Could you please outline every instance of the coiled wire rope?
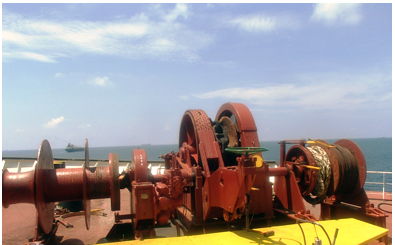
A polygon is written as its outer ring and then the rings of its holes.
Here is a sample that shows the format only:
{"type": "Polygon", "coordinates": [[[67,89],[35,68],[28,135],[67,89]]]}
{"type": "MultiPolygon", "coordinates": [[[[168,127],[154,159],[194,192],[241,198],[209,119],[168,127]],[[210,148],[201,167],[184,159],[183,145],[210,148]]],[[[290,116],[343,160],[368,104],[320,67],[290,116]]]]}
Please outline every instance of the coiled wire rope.
{"type": "Polygon", "coordinates": [[[315,187],[310,195],[305,196],[305,200],[311,204],[314,205],[321,203],[326,198],[326,194],[330,181],[332,171],[331,170],[331,166],[330,161],[328,155],[325,150],[318,146],[313,146],[309,147],[306,147],[310,152],[313,156],[317,167],[321,168],[319,169],[317,175],[317,179],[315,187]]]}
{"type": "MultiPolygon", "coordinates": [[[[337,187],[334,194],[349,194],[355,191],[358,186],[359,180],[359,165],[357,160],[351,152],[347,149],[343,147],[335,144],[333,148],[328,149],[333,152],[339,166],[338,171],[339,178],[338,179],[337,187]]],[[[315,187],[311,193],[311,194],[306,196],[305,200],[311,204],[314,205],[318,204],[325,200],[328,189],[331,179],[332,171],[330,159],[327,153],[324,149],[316,145],[305,148],[307,148],[313,156],[316,164],[316,166],[320,168],[317,173],[317,179],[315,187]]]]}
{"type": "Polygon", "coordinates": [[[335,145],[335,148],[332,149],[338,161],[339,167],[339,182],[335,191],[335,194],[349,194],[353,192],[356,188],[359,181],[359,172],[358,163],[356,159],[350,151],[339,145],[335,145]]]}

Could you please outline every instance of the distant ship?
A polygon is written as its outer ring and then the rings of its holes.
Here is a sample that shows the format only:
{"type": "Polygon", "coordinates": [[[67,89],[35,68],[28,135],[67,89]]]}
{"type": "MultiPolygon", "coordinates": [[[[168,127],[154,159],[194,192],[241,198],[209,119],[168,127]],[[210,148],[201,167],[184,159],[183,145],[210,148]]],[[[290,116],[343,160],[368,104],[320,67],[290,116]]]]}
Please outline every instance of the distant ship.
{"type": "Polygon", "coordinates": [[[72,144],[68,143],[67,148],[66,146],[65,151],[70,152],[84,151],[84,148],[79,146],[76,146],[72,144]]]}

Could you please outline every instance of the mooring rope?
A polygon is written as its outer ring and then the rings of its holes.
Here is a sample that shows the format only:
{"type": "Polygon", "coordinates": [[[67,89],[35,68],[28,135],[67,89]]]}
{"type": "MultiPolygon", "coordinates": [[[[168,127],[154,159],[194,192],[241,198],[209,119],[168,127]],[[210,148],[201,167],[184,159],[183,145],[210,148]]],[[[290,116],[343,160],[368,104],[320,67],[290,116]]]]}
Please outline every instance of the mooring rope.
{"type": "Polygon", "coordinates": [[[321,147],[317,146],[306,147],[312,154],[315,160],[317,167],[321,167],[317,174],[317,181],[314,189],[311,194],[314,196],[309,195],[305,197],[305,200],[311,204],[314,205],[321,203],[326,197],[326,193],[330,182],[331,174],[331,167],[329,158],[326,152],[321,147]]]}
{"type": "Polygon", "coordinates": [[[359,181],[359,172],[358,163],[356,159],[350,151],[341,146],[335,145],[336,146],[333,150],[335,153],[338,160],[339,168],[339,182],[337,187],[335,193],[349,194],[355,190],[359,181]]]}
{"type": "MultiPolygon", "coordinates": [[[[349,150],[336,144],[332,150],[335,154],[338,164],[339,168],[338,173],[339,173],[338,184],[334,194],[350,194],[356,189],[359,182],[359,165],[357,160],[349,150]]],[[[311,194],[305,197],[305,200],[311,204],[314,205],[318,204],[325,200],[327,191],[329,186],[332,173],[331,165],[330,160],[325,150],[320,147],[315,145],[310,147],[305,147],[310,151],[313,156],[316,163],[316,166],[320,168],[317,173],[317,179],[315,187],[311,194]]]]}

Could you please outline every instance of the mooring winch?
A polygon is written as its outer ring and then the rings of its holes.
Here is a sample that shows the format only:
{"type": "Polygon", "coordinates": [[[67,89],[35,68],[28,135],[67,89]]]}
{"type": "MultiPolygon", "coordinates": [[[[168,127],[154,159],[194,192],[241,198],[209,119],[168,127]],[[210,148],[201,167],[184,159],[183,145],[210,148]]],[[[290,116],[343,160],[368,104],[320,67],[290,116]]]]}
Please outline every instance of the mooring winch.
{"type": "Polygon", "coordinates": [[[363,188],[366,176],[366,164],[362,151],[353,141],[342,139],[330,144],[322,140],[285,140],[280,142],[280,166],[271,169],[263,158],[261,153],[267,149],[260,146],[256,124],[250,111],[245,105],[238,103],[225,103],[219,110],[214,120],[211,120],[203,110],[187,110],[182,117],[179,136],[179,151],[161,155],[165,162],[165,170],[163,174],[153,174],[149,171],[146,153],[142,148],[133,150],[133,166],[120,175],[118,168],[119,164],[118,154],[109,154],[109,167],[90,167],[88,142],[85,143],[85,163],[82,168],[54,169],[52,151],[47,139],[41,143],[35,169],[29,172],[13,173],[3,170],[3,207],[19,203],[33,203],[37,209],[37,225],[33,241],[48,241],[56,231],[58,225],[54,216],[54,203],[64,201],[83,200],[87,230],[90,222],[90,199],[111,198],[111,210],[116,211],[120,210],[120,189],[126,188],[130,191],[131,201],[130,214],[122,215],[115,213],[116,221],[131,219],[136,239],[155,236],[155,225],[162,225],[171,220],[183,229],[184,233],[203,232],[202,227],[212,223],[232,223],[240,221],[249,229],[251,219],[272,221],[284,216],[294,220],[302,219],[314,221],[347,217],[355,217],[385,227],[385,213],[371,206],[363,188]],[[321,217],[314,217],[305,206],[304,200],[312,204],[321,204],[321,217]],[[274,184],[269,180],[270,176],[275,178],[274,184]],[[286,154],[287,144],[292,145],[286,154]]]}

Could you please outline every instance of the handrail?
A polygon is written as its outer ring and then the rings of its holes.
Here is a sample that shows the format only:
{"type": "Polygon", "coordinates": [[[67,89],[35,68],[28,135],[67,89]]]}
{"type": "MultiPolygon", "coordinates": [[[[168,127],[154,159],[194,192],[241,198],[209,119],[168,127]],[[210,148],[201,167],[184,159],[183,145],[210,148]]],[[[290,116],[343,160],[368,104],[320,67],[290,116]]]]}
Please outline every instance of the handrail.
{"type": "Polygon", "coordinates": [[[386,183],[385,181],[385,177],[387,174],[391,174],[392,176],[392,172],[378,171],[367,171],[368,174],[382,174],[383,176],[383,182],[365,182],[365,184],[371,184],[382,185],[383,187],[382,196],[384,200],[385,194],[385,186],[388,185],[392,185],[392,183],[386,183]]]}

